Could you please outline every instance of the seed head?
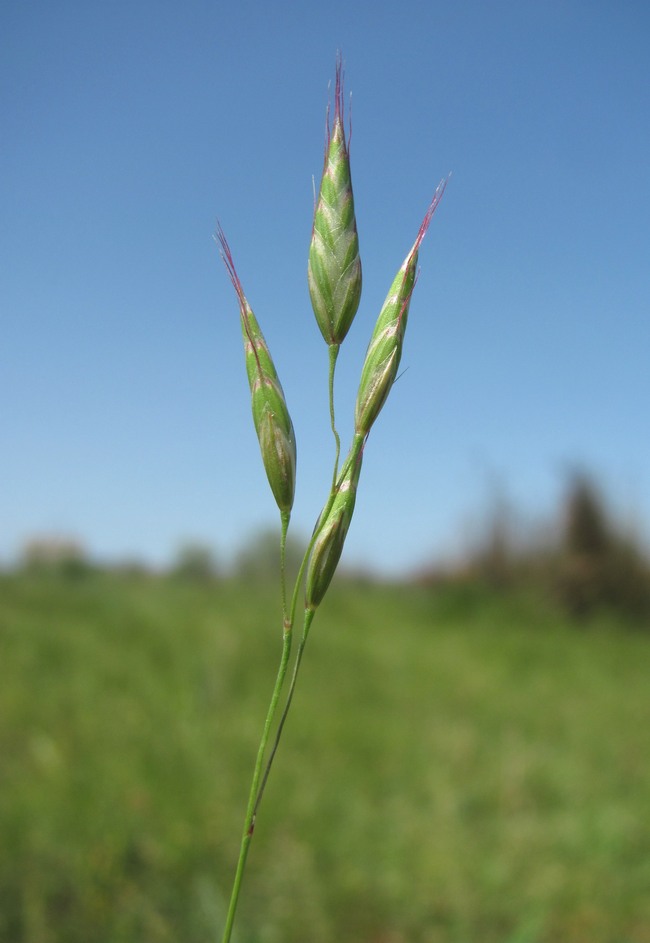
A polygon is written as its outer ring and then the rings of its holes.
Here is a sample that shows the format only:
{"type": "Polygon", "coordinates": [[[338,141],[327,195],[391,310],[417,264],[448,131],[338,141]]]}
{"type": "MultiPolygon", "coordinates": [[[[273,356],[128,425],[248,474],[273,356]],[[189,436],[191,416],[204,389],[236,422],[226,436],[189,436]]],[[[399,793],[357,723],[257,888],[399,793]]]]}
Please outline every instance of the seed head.
{"type": "Polygon", "coordinates": [[[343,115],[342,66],[339,56],[336,71],[334,123],[330,132],[328,113],[324,167],[314,217],[308,264],[308,283],[312,305],[321,333],[328,344],[340,344],[345,337],[357,311],[361,295],[362,279],[349,158],[344,129],[343,115]]]}
{"type": "Polygon", "coordinates": [[[251,393],[253,419],[268,480],[277,504],[282,513],[290,512],[294,500],[296,467],[296,445],[294,431],[282,388],[267,345],[255,316],[245,296],[233,262],[231,252],[222,229],[218,227],[217,238],[221,248],[221,255],[238,297],[239,301],[246,367],[251,393]]]}
{"type": "Polygon", "coordinates": [[[417,268],[419,249],[432,217],[445,189],[445,180],[438,187],[421,225],[415,242],[394,280],[378,317],[367,351],[357,397],[355,413],[355,430],[357,435],[367,436],[385,402],[396,377],[400,361],[410,302],[417,277],[417,268]]]}
{"type": "Polygon", "coordinates": [[[306,578],[306,607],[313,611],[319,606],[329,586],[339,562],[354,510],[357,488],[361,470],[363,439],[356,439],[338,478],[334,500],[324,522],[320,519],[317,525],[318,534],[309,559],[306,578]]]}

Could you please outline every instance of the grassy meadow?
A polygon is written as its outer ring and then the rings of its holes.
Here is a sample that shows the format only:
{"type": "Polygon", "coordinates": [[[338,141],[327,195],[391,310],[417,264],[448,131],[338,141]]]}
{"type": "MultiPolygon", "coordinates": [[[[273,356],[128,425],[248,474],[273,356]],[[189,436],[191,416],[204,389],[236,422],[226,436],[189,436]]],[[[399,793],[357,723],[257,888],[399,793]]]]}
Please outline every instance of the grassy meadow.
{"type": "MultiPolygon", "coordinates": [[[[316,617],[293,707],[260,814],[242,894],[234,939],[243,943],[650,943],[650,633],[631,630],[604,615],[573,627],[547,603],[471,590],[348,584],[338,581],[316,617]]],[[[277,592],[271,587],[92,574],[76,580],[8,574],[0,579],[0,938],[5,943],[209,943],[220,940],[253,761],[280,653],[277,592]]]]}

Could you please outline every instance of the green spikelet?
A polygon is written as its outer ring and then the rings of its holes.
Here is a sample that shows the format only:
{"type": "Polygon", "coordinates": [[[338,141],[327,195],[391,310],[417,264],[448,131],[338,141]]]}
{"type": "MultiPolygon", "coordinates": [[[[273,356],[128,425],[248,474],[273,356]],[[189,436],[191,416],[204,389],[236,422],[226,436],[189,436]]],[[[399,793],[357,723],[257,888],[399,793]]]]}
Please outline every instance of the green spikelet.
{"type": "Polygon", "coordinates": [[[239,300],[242,331],[244,343],[246,367],[251,392],[253,417],[265,469],[270,486],[281,513],[288,514],[293,506],[296,469],[296,446],[294,430],[279,379],[261,329],[245,296],[235,269],[231,253],[223,231],[219,228],[217,234],[225,264],[239,300]]]}
{"type": "Polygon", "coordinates": [[[384,404],[396,377],[400,361],[410,302],[416,279],[419,248],[427,230],[434,212],[446,187],[444,181],[438,187],[420,228],[415,242],[395,278],[379,315],[368,347],[360,381],[355,410],[355,430],[357,435],[366,437],[384,404]]]}
{"type": "Polygon", "coordinates": [[[363,438],[355,437],[354,443],[338,478],[334,499],[324,523],[320,519],[317,525],[319,532],[309,559],[306,577],[306,606],[308,610],[315,610],[322,600],[329,586],[339,562],[354,510],[363,454],[363,438]]]}
{"type": "Polygon", "coordinates": [[[343,115],[341,62],[339,57],[336,70],[335,111],[332,132],[327,121],[328,136],[323,173],[314,218],[308,265],[308,281],[311,300],[318,325],[325,340],[330,345],[339,345],[345,337],[357,311],[361,295],[362,279],[349,158],[343,123],[343,115]]]}

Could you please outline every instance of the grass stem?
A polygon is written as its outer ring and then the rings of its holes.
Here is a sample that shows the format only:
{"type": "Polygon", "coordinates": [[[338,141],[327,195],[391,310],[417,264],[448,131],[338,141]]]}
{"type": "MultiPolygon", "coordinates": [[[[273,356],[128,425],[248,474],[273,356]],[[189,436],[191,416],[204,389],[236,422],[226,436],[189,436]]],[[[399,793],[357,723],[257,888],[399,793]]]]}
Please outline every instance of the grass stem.
{"type": "Polygon", "coordinates": [[[334,388],[334,380],[336,364],[340,347],[340,343],[333,343],[329,345],[329,368],[328,379],[329,401],[330,420],[332,433],[335,441],[335,456],[332,483],[332,493],[335,489],[338,473],[338,466],[340,454],[340,437],[337,431],[335,421],[334,388]]]}
{"type": "MultiPolygon", "coordinates": [[[[241,885],[245,869],[250,844],[253,836],[260,795],[260,782],[266,750],[281,691],[284,683],[289,662],[292,644],[292,621],[287,618],[285,561],[286,553],[286,539],[290,516],[289,512],[281,512],[281,544],[280,561],[283,617],[283,635],[282,654],[257,754],[249,795],[238,861],[232,889],[222,943],[229,943],[236,913],[241,885]]],[[[268,776],[269,765],[267,763],[263,783],[268,776]]]]}
{"type": "Polygon", "coordinates": [[[286,703],[281,716],[273,745],[271,749],[253,808],[253,817],[257,813],[280,741],[283,729],[292,701],[302,658],[313,618],[316,610],[305,609],[304,615],[303,630],[296,656],[286,703]]]}

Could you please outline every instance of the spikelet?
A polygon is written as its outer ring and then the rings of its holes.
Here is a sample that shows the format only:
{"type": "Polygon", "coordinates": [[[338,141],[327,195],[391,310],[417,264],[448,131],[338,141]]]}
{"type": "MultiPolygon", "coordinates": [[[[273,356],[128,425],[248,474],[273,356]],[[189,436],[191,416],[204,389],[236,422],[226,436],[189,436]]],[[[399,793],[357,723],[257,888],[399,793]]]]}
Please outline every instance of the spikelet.
{"type": "Polygon", "coordinates": [[[339,562],[354,510],[363,454],[363,439],[356,437],[351,450],[338,478],[334,500],[324,522],[320,519],[317,525],[318,534],[308,562],[305,586],[305,600],[307,609],[313,611],[317,608],[326,593],[339,562]]]}
{"type": "Polygon", "coordinates": [[[251,392],[253,417],[265,469],[270,486],[281,513],[290,513],[293,504],[296,470],[296,445],[294,431],[282,388],[267,345],[255,316],[245,296],[233,262],[231,252],[221,227],[216,231],[223,259],[239,300],[242,331],[244,343],[246,367],[251,392]]]}
{"type": "Polygon", "coordinates": [[[438,187],[421,225],[415,242],[395,278],[392,284],[378,318],[368,347],[362,371],[355,409],[355,430],[357,435],[366,437],[385,402],[396,377],[400,361],[410,302],[416,279],[419,248],[427,230],[434,212],[444,192],[446,181],[443,181],[438,187]]]}
{"type": "Polygon", "coordinates": [[[327,140],[323,173],[314,217],[308,264],[308,283],[312,305],[319,328],[328,345],[339,345],[346,336],[359,306],[362,283],[361,266],[348,152],[343,121],[342,61],[338,58],[336,71],[335,110],[332,131],[327,120],[327,140]]]}

